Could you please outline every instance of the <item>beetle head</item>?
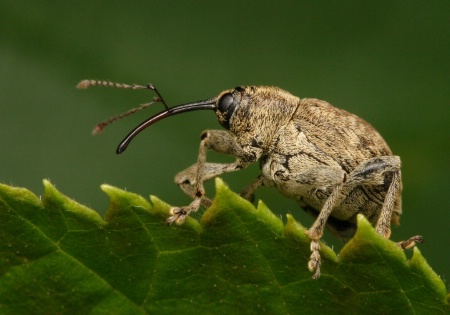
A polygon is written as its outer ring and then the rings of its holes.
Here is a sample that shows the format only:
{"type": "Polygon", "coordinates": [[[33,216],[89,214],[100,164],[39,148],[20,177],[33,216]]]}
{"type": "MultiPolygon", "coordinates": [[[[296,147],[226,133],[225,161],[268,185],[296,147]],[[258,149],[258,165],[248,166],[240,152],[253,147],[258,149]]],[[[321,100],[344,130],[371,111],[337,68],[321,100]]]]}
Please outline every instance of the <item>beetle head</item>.
{"type": "Polygon", "coordinates": [[[136,127],[122,140],[115,152],[119,154],[125,150],[134,137],[146,128],[160,120],[175,115],[187,112],[199,110],[214,110],[218,118],[219,122],[225,129],[230,130],[230,122],[235,110],[239,107],[246,88],[238,87],[231,90],[227,90],[219,94],[220,95],[203,101],[199,101],[176,106],[165,110],[149,118],[136,127]]]}

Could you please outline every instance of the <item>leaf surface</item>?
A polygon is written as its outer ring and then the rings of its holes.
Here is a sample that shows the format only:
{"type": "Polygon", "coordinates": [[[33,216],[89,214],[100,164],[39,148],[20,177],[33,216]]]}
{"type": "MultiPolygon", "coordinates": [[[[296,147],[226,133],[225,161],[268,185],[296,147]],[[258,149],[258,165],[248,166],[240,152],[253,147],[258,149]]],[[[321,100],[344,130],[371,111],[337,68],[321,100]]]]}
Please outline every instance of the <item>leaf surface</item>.
{"type": "Polygon", "coordinates": [[[226,314],[306,314],[313,313],[336,314],[450,314],[447,291],[443,282],[427,264],[417,247],[410,261],[396,244],[379,236],[364,217],[358,217],[358,233],[347,243],[338,256],[328,247],[322,243],[322,277],[313,281],[307,267],[310,251],[305,229],[288,214],[286,225],[261,202],[255,207],[229,190],[221,180],[216,180],[217,193],[212,206],[204,212],[199,222],[189,217],[183,226],[167,226],[165,222],[170,206],[153,196],[148,201],[137,195],[106,185],[101,186],[110,198],[110,205],[104,220],[94,211],[75,202],[60,193],[48,181],[44,181],[45,191],[42,200],[26,189],[0,185],[0,313],[66,314],[226,314]]]}

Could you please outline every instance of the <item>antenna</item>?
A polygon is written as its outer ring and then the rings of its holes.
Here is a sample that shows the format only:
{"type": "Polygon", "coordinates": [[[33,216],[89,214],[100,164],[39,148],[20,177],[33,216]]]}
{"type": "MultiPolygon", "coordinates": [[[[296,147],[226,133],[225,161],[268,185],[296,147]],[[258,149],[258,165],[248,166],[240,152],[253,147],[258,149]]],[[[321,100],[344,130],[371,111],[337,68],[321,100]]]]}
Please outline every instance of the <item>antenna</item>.
{"type": "Polygon", "coordinates": [[[126,112],[120,114],[109,118],[103,121],[96,125],[92,132],[95,135],[101,133],[105,127],[113,122],[130,115],[142,110],[154,104],[159,102],[163,104],[167,111],[169,108],[161,95],[157,89],[154,85],[150,83],[145,86],[135,84],[131,85],[120,83],[113,82],[109,81],[93,80],[82,80],[77,86],[78,89],[86,89],[91,86],[100,86],[117,88],[126,89],[131,89],[135,90],[140,89],[147,89],[155,91],[158,96],[154,98],[152,102],[146,103],[139,106],[131,109],[126,112]]]}

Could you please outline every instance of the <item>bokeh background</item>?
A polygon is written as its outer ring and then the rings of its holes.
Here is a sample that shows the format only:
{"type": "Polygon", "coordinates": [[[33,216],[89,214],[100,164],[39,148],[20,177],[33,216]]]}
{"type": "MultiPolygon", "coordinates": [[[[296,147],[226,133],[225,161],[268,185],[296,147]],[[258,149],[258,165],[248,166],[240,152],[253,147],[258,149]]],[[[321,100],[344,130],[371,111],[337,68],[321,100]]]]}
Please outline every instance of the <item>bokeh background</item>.
{"type": "MultiPolygon", "coordinates": [[[[97,122],[154,98],[152,92],[97,88],[76,91],[75,86],[81,79],[89,78],[141,84],[154,83],[170,105],[205,99],[217,95],[220,91],[240,85],[273,85],[281,87],[300,97],[321,98],[364,118],[376,127],[403,161],[403,209],[402,226],[393,229],[392,239],[401,240],[420,233],[427,241],[419,247],[433,268],[448,284],[450,256],[450,195],[450,1],[341,1],[332,3],[307,1],[146,1],[141,3],[112,1],[0,1],[0,182],[25,187],[42,195],[42,178],[48,178],[65,194],[103,214],[109,202],[98,187],[105,182],[146,196],[153,194],[174,205],[184,205],[190,201],[173,183],[173,175],[196,161],[200,132],[208,128],[221,129],[213,113],[204,111],[185,114],[160,122],[137,137],[123,155],[116,156],[115,149],[120,140],[138,123],[162,109],[161,104],[111,125],[99,136],[91,136],[91,130],[97,122]]],[[[272,189],[261,189],[257,195],[279,214],[291,213],[306,226],[313,222],[294,202],[283,198],[272,189]]],[[[258,173],[258,165],[223,177],[236,192],[247,185],[258,173]]],[[[340,248],[342,244],[329,234],[325,239],[329,245],[340,248]]],[[[207,159],[226,162],[231,160],[211,153],[207,159]]],[[[211,196],[215,190],[210,184],[207,190],[211,196]]]]}

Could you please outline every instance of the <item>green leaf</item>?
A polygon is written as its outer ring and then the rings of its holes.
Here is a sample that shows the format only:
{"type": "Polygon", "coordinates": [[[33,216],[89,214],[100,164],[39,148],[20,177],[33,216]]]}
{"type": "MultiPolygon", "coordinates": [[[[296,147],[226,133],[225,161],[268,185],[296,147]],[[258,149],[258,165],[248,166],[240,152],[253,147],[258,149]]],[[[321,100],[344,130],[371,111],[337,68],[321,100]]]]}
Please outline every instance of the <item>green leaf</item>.
{"type": "Polygon", "coordinates": [[[286,225],[261,202],[255,207],[229,190],[222,181],[216,180],[217,194],[212,206],[205,211],[199,223],[190,217],[183,226],[167,226],[165,222],[170,206],[153,196],[150,203],[140,196],[106,185],[101,186],[111,199],[104,221],[95,211],[78,204],[60,193],[48,181],[44,181],[45,191],[42,200],[26,189],[0,185],[0,314],[148,314],[258,314],[262,313],[275,314],[448,314],[450,310],[448,294],[444,284],[428,265],[417,247],[410,261],[396,244],[379,236],[362,215],[358,219],[358,231],[337,256],[330,248],[322,244],[322,276],[317,280],[313,280],[307,266],[310,250],[304,228],[288,214],[286,225]]]}

